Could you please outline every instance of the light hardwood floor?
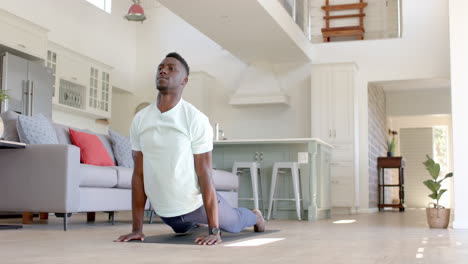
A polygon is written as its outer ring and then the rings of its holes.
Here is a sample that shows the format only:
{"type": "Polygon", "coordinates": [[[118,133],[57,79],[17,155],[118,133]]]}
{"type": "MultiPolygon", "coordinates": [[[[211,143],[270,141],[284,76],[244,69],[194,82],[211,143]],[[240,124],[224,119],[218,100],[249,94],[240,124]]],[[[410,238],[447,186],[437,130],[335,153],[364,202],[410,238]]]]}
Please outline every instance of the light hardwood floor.
{"type": "MultiPolygon", "coordinates": [[[[76,214],[71,218],[69,230],[64,233],[61,220],[51,216],[48,222],[35,221],[33,225],[25,225],[23,229],[15,230],[0,230],[0,263],[94,263],[98,264],[111,263],[236,263],[240,264],[255,263],[414,263],[468,263],[468,230],[442,230],[430,229],[426,227],[424,211],[420,209],[403,212],[386,212],[367,214],[343,215],[334,215],[332,219],[315,222],[274,220],[268,222],[268,228],[279,231],[258,236],[241,239],[234,242],[252,239],[275,238],[285,239],[260,246],[228,247],[229,243],[213,246],[200,246],[193,244],[127,243],[111,242],[119,235],[131,230],[131,218],[129,212],[116,213],[116,225],[112,226],[108,223],[106,214],[97,214],[96,223],[86,224],[86,214],[76,214]],[[357,220],[347,224],[334,224],[338,220],[357,220]]],[[[149,236],[171,234],[171,229],[159,221],[150,225],[145,223],[145,234],[149,236]]],[[[1,219],[0,223],[20,223],[20,219],[1,219]]]]}

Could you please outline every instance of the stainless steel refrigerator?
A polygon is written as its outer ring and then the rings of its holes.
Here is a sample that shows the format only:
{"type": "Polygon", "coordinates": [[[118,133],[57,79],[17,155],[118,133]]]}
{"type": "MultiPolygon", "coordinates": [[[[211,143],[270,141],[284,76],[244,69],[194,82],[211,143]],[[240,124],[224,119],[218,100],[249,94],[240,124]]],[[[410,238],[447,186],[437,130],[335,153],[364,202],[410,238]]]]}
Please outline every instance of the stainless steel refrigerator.
{"type": "Polygon", "coordinates": [[[46,68],[41,62],[35,61],[30,61],[7,52],[1,54],[0,74],[1,88],[7,92],[9,99],[1,103],[0,108],[0,113],[9,110],[22,114],[31,116],[36,114],[41,113],[50,118],[52,115],[52,99],[54,78],[50,69],[46,68]]]}

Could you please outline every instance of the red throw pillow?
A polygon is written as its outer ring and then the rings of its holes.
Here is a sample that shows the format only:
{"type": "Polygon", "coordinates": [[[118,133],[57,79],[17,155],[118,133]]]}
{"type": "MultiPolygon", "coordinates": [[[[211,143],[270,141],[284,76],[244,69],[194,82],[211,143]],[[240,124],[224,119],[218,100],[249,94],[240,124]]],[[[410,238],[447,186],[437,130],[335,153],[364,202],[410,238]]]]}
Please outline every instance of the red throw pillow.
{"type": "Polygon", "coordinates": [[[80,153],[81,163],[92,165],[103,166],[115,166],[114,162],[111,158],[98,136],[91,134],[77,131],[69,128],[69,132],[72,144],[80,148],[80,153]]]}

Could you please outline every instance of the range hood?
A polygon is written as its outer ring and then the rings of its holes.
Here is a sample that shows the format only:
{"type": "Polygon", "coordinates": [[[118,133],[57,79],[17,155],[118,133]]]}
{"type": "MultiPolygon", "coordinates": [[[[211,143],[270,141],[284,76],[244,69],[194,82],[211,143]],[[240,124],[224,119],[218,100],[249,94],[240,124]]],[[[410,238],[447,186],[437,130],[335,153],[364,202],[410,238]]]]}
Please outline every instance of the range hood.
{"type": "Polygon", "coordinates": [[[238,89],[235,92],[230,98],[229,104],[234,105],[253,105],[276,104],[282,104],[289,105],[289,97],[284,92],[281,87],[278,79],[271,64],[260,62],[250,64],[244,72],[239,83],[238,89]]]}

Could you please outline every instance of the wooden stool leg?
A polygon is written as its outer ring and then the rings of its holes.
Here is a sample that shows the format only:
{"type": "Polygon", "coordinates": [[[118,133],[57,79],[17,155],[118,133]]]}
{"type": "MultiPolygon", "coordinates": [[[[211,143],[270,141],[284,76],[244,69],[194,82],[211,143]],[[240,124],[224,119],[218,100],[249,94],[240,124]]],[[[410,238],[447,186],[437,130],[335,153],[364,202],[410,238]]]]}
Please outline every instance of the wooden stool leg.
{"type": "Polygon", "coordinates": [[[40,215],[40,220],[48,220],[48,218],[49,214],[47,213],[41,212],[40,215]]]}
{"type": "Polygon", "coordinates": [[[33,213],[31,212],[24,212],[26,213],[22,213],[22,224],[33,224],[33,213]]]}
{"type": "Polygon", "coordinates": [[[95,222],[96,213],[94,212],[87,212],[87,222],[95,222]]]}

